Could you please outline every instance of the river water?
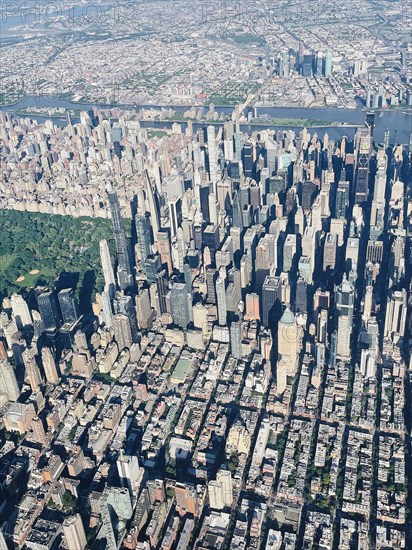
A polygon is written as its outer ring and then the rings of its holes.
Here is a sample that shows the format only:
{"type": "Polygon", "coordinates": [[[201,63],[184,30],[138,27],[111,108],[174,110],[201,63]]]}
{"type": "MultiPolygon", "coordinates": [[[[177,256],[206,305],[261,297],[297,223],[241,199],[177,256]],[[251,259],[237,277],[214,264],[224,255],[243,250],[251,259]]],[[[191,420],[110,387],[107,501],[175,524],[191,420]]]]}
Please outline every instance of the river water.
{"type": "MultiPolygon", "coordinates": [[[[266,106],[249,109],[253,115],[259,117],[266,116],[272,119],[310,119],[351,124],[362,126],[365,119],[365,112],[360,105],[355,109],[344,109],[331,107],[319,108],[287,108],[266,106]]],[[[390,144],[396,143],[409,144],[412,131],[412,110],[407,111],[400,109],[375,112],[375,119],[374,140],[379,143],[383,142],[385,129],[390,131],[390,144]]],[[[0,107],[1,111],[18,112],[24,109],[37,108],[62,108],[72,110],[88,110],[95,106],[102,109],[109,108],[131,109],[140,110],[144,108],[162,109],[162,106],[144,105],[133,106],[129,105],[119,105],[81,104],[58,98],[43,96],[32,96],[24,99],[12,105],[0,107]]],[[[330,138],[336,140],[345,135],[352,139],[355,133],[356,128],[331,126],[326,128],[307,128],[312,134],[316,131],[321,138],[326,131],[330,138]]],[[[172,122],[152,121],[148,122],[142,122],[142,127],[160,128],[171,128],[172,122]]],[[[216,105],[216,112],[230,115],[233,109],[227,106],[221,107],[216,105]]],[[[242,124],[242,130],[248,133],[258,130],[255,125],[242,124]]],[[[179,112],[186,111],[190,106],[175,105],[163,107],[171,107],[179,112]]],[[[281,129],[292,129],[299,132],[303,126],[282,126],[281,129]]],[[[265,122],[263,128],[280,128],[280,126],[265,122]]],[[[32,118],[40,120],[51,118],[38,115],[28,115],[32,118]]],[[[65,124],[66,118],[62,116],[56,118],[56,123],[65,124]]],[[[201,127],[208,123],[195,122],[194,129],[201,127]]],[[[183,129],[187,128],[185,122],[181,122],[183,129]]],[[[208,108],[204,107],[205,113],[208,108]]]]}

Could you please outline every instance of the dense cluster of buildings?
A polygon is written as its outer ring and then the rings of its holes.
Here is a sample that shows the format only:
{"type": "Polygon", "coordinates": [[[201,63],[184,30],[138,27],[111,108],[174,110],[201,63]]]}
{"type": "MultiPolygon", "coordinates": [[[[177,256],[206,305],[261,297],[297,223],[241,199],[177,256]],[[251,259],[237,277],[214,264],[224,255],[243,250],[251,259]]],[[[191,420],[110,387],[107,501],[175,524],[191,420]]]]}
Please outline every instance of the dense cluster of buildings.
{"type": "Polygon", "coordinates": [[[213,101],[217,104],[233,104],[254,96],[256,101],[284,106],[321,106],[326,105],[355,108],[355,98],[361,97],[371,109],[411,105],[412,56],[410,50],[410,29],[412,14],[405,0],[386,0],[379,4],[358,0],[336,4],[325,1],[293,3],[283,0],[274,3],[270,0],[224,1],[217,0],[195,2],[189,6],[187,0],[177,0],[170,4],[162,1],[151,2],[147,5],[131,2],[72,2],[68,5],[28,1],[21,4],[6,1],[2,7],[3,61],[1,103],[10,104],[30,96],[50,96],[59,99],[106,104],[201,104],[213,101]]]}
{"type": "Polygon", "coordinates": [[[219,549],[407,548],[409,439],[407,434],[412,332],[411,243],[412,232],[411,151],[400,145],[379,146],[373,142],[374,118],[371,113],[353,137],[336,142],[307,132],[262,130],[249,136],[241,133],[236,113],[220,128],[210,125],[195,131],[190,124],[184,134],[178,124],[170,136],[151,140],[137,122],[123,115],[111,121],[95,110],[63,128],[2,115],[2,159],[1,206],[61,214],[111,217],[115,256],[104,239],[99,244],[104,285],[87,315],[80,316],[75,289],[38,287],[3,298],[0,316],[0,548],[62,549],[219,549]],[[131,224],[131,239],[126,238],[125,221],[131,224]]]}

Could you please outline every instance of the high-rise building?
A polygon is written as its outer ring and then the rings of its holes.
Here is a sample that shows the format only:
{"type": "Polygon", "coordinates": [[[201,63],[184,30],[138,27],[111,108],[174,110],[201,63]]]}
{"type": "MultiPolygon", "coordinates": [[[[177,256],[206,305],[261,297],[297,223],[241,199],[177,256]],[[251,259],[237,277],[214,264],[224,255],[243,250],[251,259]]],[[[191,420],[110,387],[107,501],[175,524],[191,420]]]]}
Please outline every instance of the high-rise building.
{"type": "Polygon", "coordinates": [[[114,302],[114,310],[116,314],[120,313],[127,316],[129,320],[130,324],[130,328],[132,336],[132,341],[136,344],[139,340],[139,333],[137,324],[136,311],[134,301],[132,297],[124,295],[117,293],[114,302]]]}
{"type": "Polygon", "coordinates": [[[241,229],[243,229],[243,222],[242,209],[241,207],[239,193],[236,191],[234,194],[233,202],[232,207],[232,223],[233,227],[241,229]]]}
{"type": "MultiPolygon", "coordinates": [[[[136,298],[137,321],[140,329],[145,329],[149,326],[153,319],[152,314],[152,310],[151,306],[149,289],[142,289],[139,293],[136,298]]],[[[157,288],[158,293],[160,288],[157,288]]]]}
{"type": "Polygon", "coordinates": [[[78,306],[74,291],[70,288],[61,290],[58,294],[58,299],[63,320],[63,322],[68,324],[72,324],[78,320],[79,316],[78,306]]]}
{"type": "Polygon", "coordinates": [[[45,445],[47,442],[47,438],[46,433],[42,419],[36,416],[35,416],[32,421],[30,425],[30,430],[26,437],[30,441],[38,444],[45,445]]]}
{"type": "Polygon", "coordinates": [[[354,308],[354,288],[351,282],[350,283],[345,276],[341,284],[337,289],[335,295],[335,309],[336,317],[344,316],[348,317],[351,321],[351,327],[352,323],[354,308]]]}
{"type": "Polygon", "coordinates": [[[114,332],[115,339],[118,345],[120,351],[124,349],[130,349],[133,343],[132,332],[131,333],[130,321],[127,315],[119,313],[113,316],[112,321],[112,328],[114,332]]]}
{"type": "Polygon", "coordinates": [[[84,550],[87,545],[87,541],[85,532],[82,520],[80,514],[76,514],[68,517],[67,516],[63,522],[63,531],[66,547],[71,550],[84,550]]]}
{"type": "Polygon", "coordinates": [[[297,262],[298,246],[297,235],[293,234],[288,234],[284,243],[283,250],[283,272],[297,271],[294,269],[297,262]]]}
{"type": "Polygon", "coordinates": [[[19,329],[23,329],[24,327],[32,325],[32,318],[27,304],[23,297],[23,296],[13,293],[10,300],[14,318],[19,329]]]}
{"type": "Polygon", "coordinates": [[[117,461],[117,467],[119,476],[122,486],[127,487],[129,490],[132,500],[136,498],[143,476],[143,470],[140,468],[137,456],[125,455],[122,451],[117,461]]]}
{"type": "Polygon", "coordinates": [[[307,78],[311,78],[313,73],[313,55],[311,54],[306,54],[303,56],[303,60],[301,65],[302,69],[302,76],[307,78]]]}
{"type": "Polygon", "coordinates": [[[248,293],[246,296],[246,307],[245,320],[259,320],[260,318],[259,295],[256,293],[248,293]]]}
{"type": "Polygon", "coordinates": [[[117,271],[118,283],[121,290],[125,290],[133,286],[133,277],[131,267],[130,254],[126,239],[125,231],[122,222],[119,202],[117,194],[111,187],[107,191],[111,210],[113,229],[115,239],[118,265],[117,271]]]}
{"type": "Polygon", "coordinates": [[[157,297],[159,306],[159,310],[160,314],[166,313],[167,309],[166,297],[168,292],[169,286],[166,270],[161,270],[157,275],[156,283],[157,287],[157,297]]]}
{"type": "Polygon", "coordinates": [[[220,245],[220,241],[219,226],[216,224],[212,225],[208,225],[204,230],[203,235],[203,245],[209,248],[213,253],[217,251],[220,245]]]}
{"type": "Polygon", "coordinates": [[[387,302],[386,311],[384,331],[384,336],[396,338],[403,337],[405,333],[406,320],[408,304],[408,295],[406,290],[404,287],[402,290],[396,291],[392,291],[389,295],[387,302]]]}
{"type": "Polygon", "coordinates": [[[151,232],[150,217],[148,213],[143,214],[138,214],[135,216],[135,220],[137,239],[137,243],[140,254],[141,262],[145,262],[146,258],[152,254],[152,241],[151,232]]]}
{"type": "Polygon", "coordinates": [[[206,270],[206,281],[207,297],[206,301],[210,304],[217,304],[216,297],[216,292],[215,288],[218,275],[216,269],[209,267],[206,270]]]}
{"type": "Polygon", "coordinates": [[[307,284],[303,278],[299,277],[296,283],[295,307],[295,313],[308,313],[307,299],[308,300],[307,292],[308,292],[307,284]]]}
{"type": "Polygon", "coordinates": [[[268,327],[273,323],[276,303],[280,304],[280,289],[281,285],[279,277],[267,276],[264,282],[262,290],[262,322],[263,326],[268,327]]]}
{"type": "Polygon", "coordinates": [[[161,260],[162,264],[166,264],[167,266],[169,276],[173,273],[172,261],[169,230],[163,229],[157,233],[157,248],[160,255],[161,260]]]}
{"type": "Polygon", "coordinates": [[[235,322],[232,322],[230,328],[230,335],[231,351],[233,356],[237,359],[241,359],[242,355],[242,323],[239,321],[235,322]]]}
{"type": "Polygon", "coordinates": [[[0,393],[5,394],[8,401],[17,401],[20,395],[20,391],[16,376],[12,365],[6,361],[0,359],[0,393]]]}
{"type": "Polygon", "coordinates": [[[207,127],[207,138],[208,156],[209,172],[211,182],[216,182],[218,177],[218,147],[215,134],[215,126],[211,125],[207,127]]]}
{"type": "Polygon", "coordinates": [[[376,372],[376,367],[374,354],[369,350],[363,348],[361,352],[360,371],[364,378],[369,379],[374,379],[376,372]]]}
{"type": "Polygon", "coordinates": [[[217,482],[221,484],[223,491],[223,499],[226,507],[231,507],[233,503],[233,486],[232,479],[230,471],[221,469],[217,473],[217,479],[216,477],[217,482]]]}
{"type": "Polygon", "coordinates": [[[53,384],[58,384],[59,378],[54,358],[51,351],[49,347],[42,347],[41,352],[42,364],[45,372],[46,378],[48,383],[53,384]]]}
{"type": "Polygon", "coordinates": [[[105,282],[105,291],[108,293],[111,300],[115,297],[116,287],[114,274],[111,259],[108,244],[106,240],[101,240],[99,244],[100,248],[100,255],[103,274],[105,282]]]}
{"type": "Polygon", "coordinates": [[[9,550],[9,548],[7,544],[2,530],[0,528],[0,550],[9,550]]]}
{"type": "Polygon", "coordinates": [[[373,198],[375,202],[384,204],[385,200],[387,180],[387,156],[384,149],[380,149],[377,154],[377,169],[375,178],[374,193],[373,198]]]}
{"type": "Polygon", "coordinates": [[[114,487],[106,486],[100,499],[100,511],[102,520],[102,524],[97,536],[94,546],[101,548],[117,548],[119,544],[117,538],[117,534],[120,527],[129,521],[133,513],[132,502],[128,488],[124,487],[114,487]]]}
{"type": "Polygon", "coordinates": [[[60,325],[59,320],[59,316],[54,291],[44,290],[37,296],[37,302],[39,310],[40,315],[43,322],[44,327],[46,331],[53,331],[57,329],[60,325]]]}
{"type": "Polygon", "coordinates": [[[191,317],[189,309],[189,297],[186,283],[173,283],[170,288],[171,294],[171,298],[172,312],[174,323],[180,327],[186,329],[190,323],[191,317]]]}
{"type": "Polygon", "coordinates": [[[208,223],[210,222],[209,199],[210,189],[211,185],[210,182],[203,182],[199,188],[200,208],[204,222],[208,223]]]}
{"type": "Polygon", "coordinates": [[[215,480],[211,480],[208,484],[209,505],[211,509],[223,510],[225,506],[224,502],[223,491],[223,487],[219,482],[215,480]]]}
{"type": "Polygon", "coordinates": [[[325,272],[328,268],[334,270],[336,262],[337,248],[337,234],[327,233],[323,249],[324,254],[323,257],[323,269],[325,272]]]}
{"type": "Polygon", "coordinates": [[[277,393],[282,394],[285,390],[288,383],[288,377],[296,375],[297,361],[300,345],[300,332],[294,316],[290,309],[286,308],[283,313],[278,325],[277,335],[278,345],[278,358],[276,364],[276,381],[277,393]]]}
{"type": "Polygon", "coordinates": [[[218,310],[218,321],[220,325],[226,325],[227,319],[227,308],[226,295],[225,282],[225,278],[220,274],[216,281],[216,295],[218,310]]]}
{"type": "Polygon", "coordinates": [[[368,197],[369,167],[371,152],[371,132],[369,127],[366,126],[358,130],[355,137],[356,149],[356,165],[355,188],[355,200],[358,204],[366,201],[368,197]]]}
{"type": "Polygon", "coordinates": [[[33,392],[37,391],[38,387],[42,384],[42,377],[34,356],[34,350],[29,350],[27,349],[23,352],[22,357],[25,368],[25,379],[27,379],[30,385],[33,392]]]}
{"type": "Polygon", "coordinates": [[[347,212],[347,208],[349,204],[349,182],[345,181],[340,181],[336,192],[335,209],[335,218],[346,219],[347,212]]]}
{"type": "Polygon", "coordinates": [[[283,357],[290,357],[294,362],[299,352],[299,340],[298,327],[296,323],[295,317],[290,309],[286,308],[282,315],[278,325],[278,354],[283,357]]]}
{"type": "Polygon", "coordinates": [[[327,52],[324,59],[324,76],[326,77],[330,77],[332,73],[332,56],[331,52],[327,52]]]}
{"type": "Polygon", "coordinates": [[[111,326],[113,314],[112,305],[109,293],[105,291],[103,291],[101,297],[102,295],[102,317],[103,321],[106,326],[106,327],[110,328],[111,326]]]}
{"type": "Polygon", "coordinates": [[[327,310],[321,309],[317,317],[317,338],[318,342],[323,343],[325,343],[327,339],[328,323],[328,314],[327,310]]]}
{"type": "Polygon", "coordinates": [[[352,319],[349,315],[341,314],[338,319],[337,337],[337,341],[336,352],[337,356],[347,359],[349,359],[351,354],[351,350],[350,345],[352,330],[352,319]]]}
{"type": "Polygon", "coordinates": [[[153,187],[148,176],[145,170],[145,175],[146,183],[145,190],[146,198],[148,203],[150,215],[150,219],[153,235],[156,235],[159,231],[160,226],[159,221],[159,217],[158,196],[156,191],[156,187],[153,187]]]}
{"type": "Polygon", "coordinates": [[[208,484],[209,502],[211,508],[221,510],[232,505],[233,501],[233,493],[232,480],[230,472],[226,470],[218,470],[216,481],[211,480],[208,484]]]}
{"type": "Polygon", "coordinates": [[[176,237],[178,229],[181,225],[182,221],[182,201],[180,196],[175,197],[171,197],[168,202],[169,212],[170,227],[171,235],[174,239],[176,237]]]}

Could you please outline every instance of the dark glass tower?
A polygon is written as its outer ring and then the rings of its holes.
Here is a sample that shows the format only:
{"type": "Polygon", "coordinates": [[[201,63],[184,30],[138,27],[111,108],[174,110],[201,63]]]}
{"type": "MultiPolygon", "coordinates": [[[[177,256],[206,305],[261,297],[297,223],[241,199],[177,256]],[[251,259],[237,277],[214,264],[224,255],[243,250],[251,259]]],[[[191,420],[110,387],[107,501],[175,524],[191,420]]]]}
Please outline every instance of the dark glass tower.
{"type": "Polygon", "coordinates": [[[118,263],[117,273],[119,286],[121,290],[125,290],[133,286],[133,279],[129,254],[125,233],[121,218],[119,201],[116,192],[111,189],[108,191],[108,195],[111,211],[118,263]]]}
{"type": "Polygon", "coordinates": [[[77,301],[73,290],[69,288],[61,290],[58,294],[58,299],[64,323],[68,323],[71,324],[78,320],[79,316],[77,301]]]}
{"type": "Polygon", "coordinates": [[[184,329],[186,329],[190,322],[190,317],[188,297],[188,291],[186,283],[175,283],[170,287],[171,293],[171,298],[173,319],[175,324],[184,329]]]}
{"type": "Polygon", "coordinates": [[[56,330],[59,326],[59,319],[58,310],[56,302],[54,292],[46,290],[37,296],[37,301],[38,307],[44,326],[45,330],[51,331],[56,330]]]}
{"type": "Polygon", "coordinates": [[[144,215],[137,215],[135,218],[136,229],[138,245],[140,253],[143,263],[147,257],[151,255],[152,251],[151,250],[152,241],[151,240],[151,227],[149,214],[145,213],[144,215]]]}
{"type": "Polygon", "coordinates": [[[234,196],[232,209],[233,227],[237,228],[242,230],[243,228],[242,211],[240,203],[240,198],[238,192],[235,192],[234,196]]]}
{"type": "Polygon", "coordinates": [[[269,327],[273,321],[273,317],[275,305],[279,298],[279,288],[280,282],[278,277],[267,276],[263,285],[262,294],[262,322],[265,327],[269,327]]]}

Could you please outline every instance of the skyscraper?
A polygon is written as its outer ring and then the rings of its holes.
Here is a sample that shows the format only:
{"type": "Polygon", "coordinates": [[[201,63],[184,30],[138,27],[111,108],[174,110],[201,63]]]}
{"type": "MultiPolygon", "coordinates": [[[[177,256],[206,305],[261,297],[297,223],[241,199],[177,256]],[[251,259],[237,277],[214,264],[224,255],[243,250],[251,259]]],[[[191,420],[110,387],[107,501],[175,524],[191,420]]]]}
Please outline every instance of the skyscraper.
{"type": "Polygon", "coordinates": [[[207,303],[216,304],[216,291],[215,287],[218,274],[215,268],[208,267],[206,270],[206,277],[207,299],[207,303]]]}
{"type": "Polygon", "coordinates": [[[102,295],[102,315],[104,324],[110,329],[111,325],[113,314],[112,306],[110,296],[108,292],[104,291],[103,291],[101,297],[102,295]]]}
{"type": "Polygon", "coordinates": [[[370,128],[365,126],[365,127],[358,129],[355,137],[356,147],[356,166],[355,189],[355,199],[356,203],[362,203],[366,201],[368,196],[369,171],[369,167],[371,151],[371,139],[370,128]]]}
{"type": "Polygon", "coordinates": [[[332,56],[331,52],[327,52],[325,56],[324,63],[324,76],[326,77],[330,77],[332,73],[332,56]]]}
{"type": "Polygon", "coordinates": [[[126,455],[121,452],[119,457],[117,460],[117,466],[120,480],[123,486],[128,488],[132,499],[136,497],[142,478],[143,474],[143,470],[140,468],[137,456],[126,455]]]}
{"type": "Polygon", "coordinates": [[[133,277],[131,267],[130,257],[125,234],[125,231],[122,223],[119,202],[117,194],[110,186],[107,192],[111,210],[113,229],[115,239],[118,265],[117,274],[119,286],[121,290],[126,290],[132,286],[133,286],[133,277]]]}
{"type": "Polygon", "coordinates": [[[60,325],[59,320],[59,316],[57,308],[55,296],[53,291],[43,290],[37,297],[37,301],[39,310],[44,327],[47,331],[54,331],[60,325]]]}
{"type": "Polygon", "coordinates": [[[294,362],[299,352],[299,347],[298,328],[296,322],[295,317],[289,308],[286,308],[279,322],[278,329],[278,354],[283,357],[290,357],[294,362]]]}
{"type": "Polygon", "coordinates": [[[58,384],[59,378],[56,367],[55,361],[52,354],[51,350],[47,347],[42,347],[41,352],[42,364],[45,372],[46,378],[48,383],[53,384],[58,384]]]}
{"type": "Polygon", "coordinates": [[[159,220],[159,210],[157,200],[157,195],[156,188],[154,190],[146,171],[145,170],[145,176],[146,182],[145,191],[150,213],[150,219],[153,235],[156,235],[159,231],[160,227],[159,220]]]}
{"type": "Polygon", "coordinates": [[[211,125],[207,127],[207,137],[208,155],[209,171],[210,179],[213,183],[217,181],[218,171],[218,148],[216,140],[215,131],[215,126],[211,125]]]}
{"type": "Polygon", "coordinates": [[[182,201],[180,196],[176,196],[169,199],[168,203],[169,211],[170,228],[172,237],[176,237],[177,232],[182,222],[182,201]]]}
{"type": "MultiPolygon", "coordinates": [[[[138,324],[140,329],[147,329],[152,319],[152,312],[150,300],[150,296],[149,289],[146,288],[141,290],[136,298],[136,304],[137,318],[138,324]]],[[[159,287],[157,287],[158,295],[159,293],[159,287]]],[[[160,297],[158,297],[160,303],[160,297]]]]}
{"type": "Polygon", "coordinates": [[[280,394],[284,392],[287,386],[288,380],[288,376],[293,376],[296,374],[297,362],[300,344],[299,328],[297,324],[294,316],[290,309],[286,308],[282,315],[278,325],[277,335],[278,345],[278,359],[276,365],[276,382],[277,392],[280,394]]]}
{"type": "Polygon", "coordinates": [[[220,325],[226,325],[227,319],[227,312],[226,295],[225,282],[225,278],[220,274],[216,281],[216,294],[218,310],[218,321],[220,325]]]}
{"type": "Polygon", "coordinates": [[[105,291],[108,293],[111,300],[115,297],[116,287],[114,274],[111,259],[108,244],[106,240],[101,240],[99,244],[100,248],[100,255],[103,274],[105,282],[105,291]]]}
{"type": "Polygon", "coordinates": [[[79,316],[77,301],[73,289],[68,288],[61,290],[58,294],[58,299],[64,323],[72,324],[78,320],[79,316]]]}
{"type": "Polygon", "coordinates": [[[84,550],[87,545],[87,541],[85,532],[81,517],[79,514],[75,514],[75,515],[67,517],[63,522],[63,531],[67,549],[80,550],[84,550]]]}
{"type": "Polygon", "coordinates": [[[246,307],[245,320],[260,320],[260,315],[259,296],[257,293],[247,293],[246,296],[246,307]]]}
{"type": "Polygon", "coordinates": [[[144,263],[147,257],[151,255],[152,251],[151,228],[149,214],[145,213],[146,214],[137,214],[135,217],[135,221],[137,237],[138,246],[140,254],[141,259],[144,263]]]}
{"type": "Polygon", "coordinates": [[[27,349],[23,352],[22,357],[25,368],[25,378],[29,383],[33,392],[37,391],[38,387],[42,384],[42,379],[41,374],[34,357],[34,350],[27,349]]]}
{"type": "Polygon", "coordinates": [[[280,282],[279,277],[267,276],[264,282],[262,292],[262,322],[265,327],[269,327],[272,323],[274,319],[275,308],[276,302],[281,303],[279,302],[280,290],[280,282]]]}
{"type": "Polygon", "coordinates": [[[232,505],[233,501],[233,487],[231,473],[226,470],[219,470],[215,481],[213,480],[208,483],[209,502],[211,508],[221,510],[232,505]]]}
{"type": "Polygon", "coordinates": [[[114,309],[116,314],[120,313],[127,316],[129,320],[130,324],[130,328],[132,337],[132,341],[135,343],[139,341],[139,333],[137,324],[136,311],[134,301],[132,297],[119,294],[117,294],[114,303],[114,309]]]}
{"type": "Polygon", "coordinates": [[[352,318],[347,315],[340,315],[338,319],[337,339],[337,343],[336,352],[338,356],[346,359],[350,358],[351,351],[350,350],[350,344],[352,329],[352,318]]]}
{"type": "Polygon", "coordinates": [[[203,221],[209,223],[210,221],[209,202],[210,186],[210,182],[203,182],[199,189],[200,203],[200,207],[203,219],[203,221]]]}
{"type": "Polygon", "coordinates": [[[18,328],[21,329],[32,324],[32,320],[31,316],[30,311],[26,302],[22,296],[14,293],[11,297],[10,300],[14,317],[18,328]]]}
{"type": "Polygon", "coordinates": [[[130,325],[130,321],[127,315],[119,313],[113,316],[112,321],[112,328],[114,332],[116,342],[117,342],[120,352],[124,349],[130,349],[133,343],[132,334],[130,325]]]}
{"type": "Polygon", "coordinates": [[[241,359],[242,355],[242,323],[239,321],[235,322],[232,322],[230,328],[230,339],[232,355],[237,359],[241,359]]]}
{"type": "Polygon", "coordinates": [[[387,302],[384,331],[384,336],[387,337],[391,336],[396,339],[404,336],[405,332],[406,319],[408,302],[407,298],[408,296],[405,288],[399,291],[392,291],[389,296],[387,302]]]}
{"type": "Polygon", "coordinates": [[[160,255],[162,264],[166,264],[167,266],[169,277],[173,271],[171,255],[170,238],[169,234],[169,230],[163,230],[163,229],[157,233],[157,248],[160,255]]]}
{"type": "Polygon", "coordinates": [[[171,298],[172,312],[174,323],[184,329],[186,329],[190,323],[189,300],[187,286],[185,283],[173,283],[170,288],[171,292],[171,298]]]}
{"type": "Polygon", "coordinates": [[[0,393],[4,393],[9,401],[17,401],[20,395],[20,391],[15,373],[12,365],[6,361],[0,359],[0,393]]]}

